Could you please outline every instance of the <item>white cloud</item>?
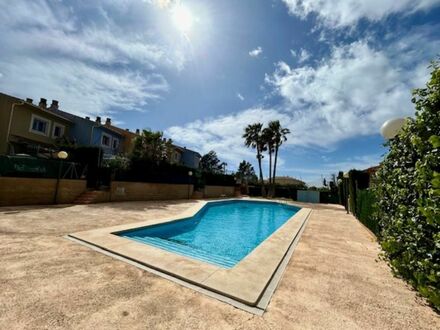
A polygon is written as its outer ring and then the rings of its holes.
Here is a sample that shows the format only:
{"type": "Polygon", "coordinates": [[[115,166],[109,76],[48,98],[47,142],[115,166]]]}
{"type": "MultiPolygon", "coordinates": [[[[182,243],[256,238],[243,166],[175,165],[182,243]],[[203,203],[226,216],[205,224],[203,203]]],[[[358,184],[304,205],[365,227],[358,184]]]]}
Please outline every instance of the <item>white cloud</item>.
{"type": "Polygon", "coordinates": [[[290,13],[303,19],[312,13],[317,15],[318,19],[327,26],[339,28],[354,25],[363,18],[367,19],[374,22],[385,18],[389,15],[395,13],[403,13],[407,14],[422,10],[427,10],[440,4],[438,0],[370,0],[340,0],[336,1],[320,0],[283,0],[287,6],[290,13]]]}
{"type": "Polygon", "coordinates": [[[246,100],[245,99],[240,93],[237,93],[237,97],[242,101],[246,100]]]}
{"type": "Polygon", "coordinates": [[[150,5],[142,1],[126,3],[123,7],[119,2],[105,1],[95,2],[89,6],[79,8],[77,3],[67,6],[62,2],[50,2],[43,0],[27,1],[19,0],[0,4],[0,20],[2,24],[0,35],[0,43],[2,47],[0,54],[0,69],[6,79],[0,81],[0,90],[21,97],[41,97],[58,99],[63,109],[79,114],[102,114],[119,110],[142,110],[146,104],[160,100],[169,91],[169,85],[161,72],[163,68],[178,71],[184,67],[185,59],[178,47],[172,47],[156,38],[152,41],[151,33],[140,16],[132,17],[129,11],[147,10],[150,5]]]}
{"type": "MultiPolygon", "coordinates": [[[[435,46],[428,49],[419,49],[417,53],[412,53],[412,60],[401,58],[395,44],[390,45],[389,49],[376,50],[363,40],[348,45],[334,47],[330,58],[321,61],[317,67],[305,66],[294,68],[283,62],[278,62],[275,73],[266,76],[266,82],[274,87],[276,92],[285,100],[284,109],[290,111],[292,131],[299,133],[291,143],[327,147],[348,138],[377,133],[380,126],[385,120],[393,117],[412,115],[415,110],[410,102],[410,90],[423,84],[427,77],[429,56],[435,56],[435,47],[440,46],[440,42],[434,42],[435,46]]],[[[415,50],[417,43],[411,46],[405,45],[405,51],[415,50]]]]}
{"type": "Polygon", "coordinates": [[[250,51],[249,54],[251,57],[255,57],[255,58],[259,56],[263,51],[262,47],[258,46],[258,47],[250,51]]]}
{"type": "Polygon", "coordinates": [[[310,54],[306,49],[302,48],[301,48],[299,52],[293,51],[295,50],[290,50],[291,53],[293,57],[297,58],[298,62],[298,63],[302,63],[306,61],[310,58],[311,55],[310,54]]]}
{"type": "Polygon", "coordinates": [[[82,63],[63,60],[44,60],[22,59],[19,64],[8,62],[0,61],[0,67],[6,68],[5,75],[7,83],[2,89],[8,94],[18,90],[27,93],[21,97],[31,97],[37,100],[41,97],[60,100],[60,108],[73,112],[79,115],[94,115],[108,113],[113,108],[128,110],[139,110],[149,102],[160,99],[162,94],[168,91],[169,87],[162,75],[153,73],[146,75],[130,71],[122,70],[117,71],[111,70],[97,69],[82,63]]]}
{"type": "Polygon", "coordinates": [[[223,159],[231,165],[236,167],[241,160],[246,159],[250,160],[255,158],[254,151],[246,148],[242,137],[245,127],[252,123],[261,122],[266,123],[272,120],[278,119],[284,123],[289,121],[289,117],[275,110],[271,109],[253,108],[240,112],[203,120],[198,120],[187,124],[183,126],[176,126],[168,128],[165,133],[175,141],[181,145],[189,146],[194,148],[202,153],[206,153],[210,150],[215,150],[221,159],[223,159]]]}
{"type": "MultiPolygon", "coordinates": [[[[377,49],[364,40],[334,47],[330,55],[322,59],[315,64],[293,67],[284,62],[278,62],[275,72],[266,76],[266,82],[277,96],[281,96],[283,101],[275,107],[249,109],[218,117],[197,121],[181,126],[172,127],[166,131],[177,143],[183,143],[203,152],[215,149],[221,157],[234,164],[244,158],[250,160],[255,158],[253,151],[244,148],[242,136],[243,130],[247,125],[256,122],[266,122],[277,119],[292,131],[284,148],[297,147],[325,149],[330,150],[335,148],[339,142],[356,137],[377,134],[382,123],[392,117],[413,115],[414,108],[410,101],[412,88],[423,86],[428,77],[428,64],[440,47],[440,41],[430,40],[426,32],[432,29],[414,31],[397,42],[390,42],[384,49],[377,49]]],[[[328,169],[334,170],[352,166],[359,168],[374,165],[379,158],[370,159],[353,159],[344,164],[338,163],[328,169]]],[[[315,171],[324,171],[321,166],[315,171]]],[[[280,174],[285,172],[280,166],[280,174]]]]}

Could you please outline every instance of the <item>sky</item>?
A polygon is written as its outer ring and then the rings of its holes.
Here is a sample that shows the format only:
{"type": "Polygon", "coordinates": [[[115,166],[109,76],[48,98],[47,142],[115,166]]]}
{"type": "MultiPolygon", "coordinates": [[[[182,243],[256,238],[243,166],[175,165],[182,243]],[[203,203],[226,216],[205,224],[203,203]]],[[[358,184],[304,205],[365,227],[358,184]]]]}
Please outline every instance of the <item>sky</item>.
{"type": "MultiPolygon", "coordinates": [[[[23,98],[30,97],[38,102],[40,97],[59,100],[61,109],[80,115],[108,117],[121,128],[161,130],[177,144],[205,153],[214,149],[221,160],[227,162],[229,170],[235,170],[242,159],[256,164],[255,152],[244,147],[242,133],[248,124],[278,120],[292,132],[281,148],[277,174],[296,177],[312,185],[319,185],[323,177],[353,168],[364,169],[379,163],[386,151],[379,130],[384,121],[397,117],[414,116],[414,108],[411,102],[411,89],[425,86],[429,73],[429,63],[440,54],[440,0],[334,0],[224,0],[220,1],[126,0],[16,0],[0,2],[0,91],[23,98]]],[[[263,162],[267,173],[267,156],[263,162]]]]}

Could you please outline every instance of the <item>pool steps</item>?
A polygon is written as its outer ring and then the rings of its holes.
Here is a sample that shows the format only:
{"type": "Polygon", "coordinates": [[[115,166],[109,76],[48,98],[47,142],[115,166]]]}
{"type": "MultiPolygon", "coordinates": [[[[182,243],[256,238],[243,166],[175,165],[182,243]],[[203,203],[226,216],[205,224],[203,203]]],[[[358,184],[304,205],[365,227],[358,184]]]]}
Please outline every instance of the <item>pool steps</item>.
{"type": "Polygon", "coordinates": [[[226,268],[230,268],[234,266],[238,261],[233,259],[215,255],[212,254],[212,252],[208,253],[204,252],[204,251],[192,248],[186,245],[180,245],[176,248],[176,243],[172,242],[162,239],[154,237],[148,237],[130,236],[131,239],[138,241],[145,244],[149,244],[165,250],[170,251],[183,256],[187,256],[209,263],[226,268]]]}

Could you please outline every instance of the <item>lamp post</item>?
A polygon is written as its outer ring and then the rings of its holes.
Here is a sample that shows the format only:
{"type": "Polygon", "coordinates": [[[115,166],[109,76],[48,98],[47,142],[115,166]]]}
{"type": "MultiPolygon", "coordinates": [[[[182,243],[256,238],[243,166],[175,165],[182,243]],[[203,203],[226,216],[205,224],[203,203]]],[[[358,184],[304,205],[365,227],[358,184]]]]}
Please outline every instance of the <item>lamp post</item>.
{"type": "Polygon", "coordinates": [[[57,204],[58,198],[58,194],[60,179],[62,167],[63,160],[67,159],[68,155],[68,153],[64,151],[59,151],[57,154],[57,158],[60,160],[59,163],[58,173],[56,185],[55,189],[54,200],[54,204],[57,204]]]}
{"type": "Polygon", "coordinates": [[[188,173],[188,199],[190,199],[190,190],[191,178],[193,174],[193,173],[194,172],[190,171],[188,173]]]}
{"type": "Polygon", "coordinates": [[[390,119],[383,123],[383,124],[380,129],[381,134],[385,139],[389,140],[395,137],[399,132],[402,128],[406,121],[404,118],[393,118],[395,119],[390,119]]]}

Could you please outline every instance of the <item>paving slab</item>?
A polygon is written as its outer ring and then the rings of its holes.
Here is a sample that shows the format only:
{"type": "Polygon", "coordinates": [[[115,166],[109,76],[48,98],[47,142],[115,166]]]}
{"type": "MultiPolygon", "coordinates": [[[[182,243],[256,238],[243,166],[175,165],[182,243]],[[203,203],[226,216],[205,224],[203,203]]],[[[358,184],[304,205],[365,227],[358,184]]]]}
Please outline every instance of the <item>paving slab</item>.
{"type": "Polygon", "coordinates": [[[166,201],[162,202],[135,202],[82,205],[12,207],[0,208],[0,329],[177,329],[429,329],[440,329],[440,317],[403,281],[393,276],[387,264],[378,257],[380,249],[373,236],[355,219],[338,206],[328,205],[306,205],[313,208],[308,224],[264,315],[258,316],[250,314],[202,294],[65,239],[66,234],[126,224],[177,215],[197,204],[193,201],[166,201]]]}

